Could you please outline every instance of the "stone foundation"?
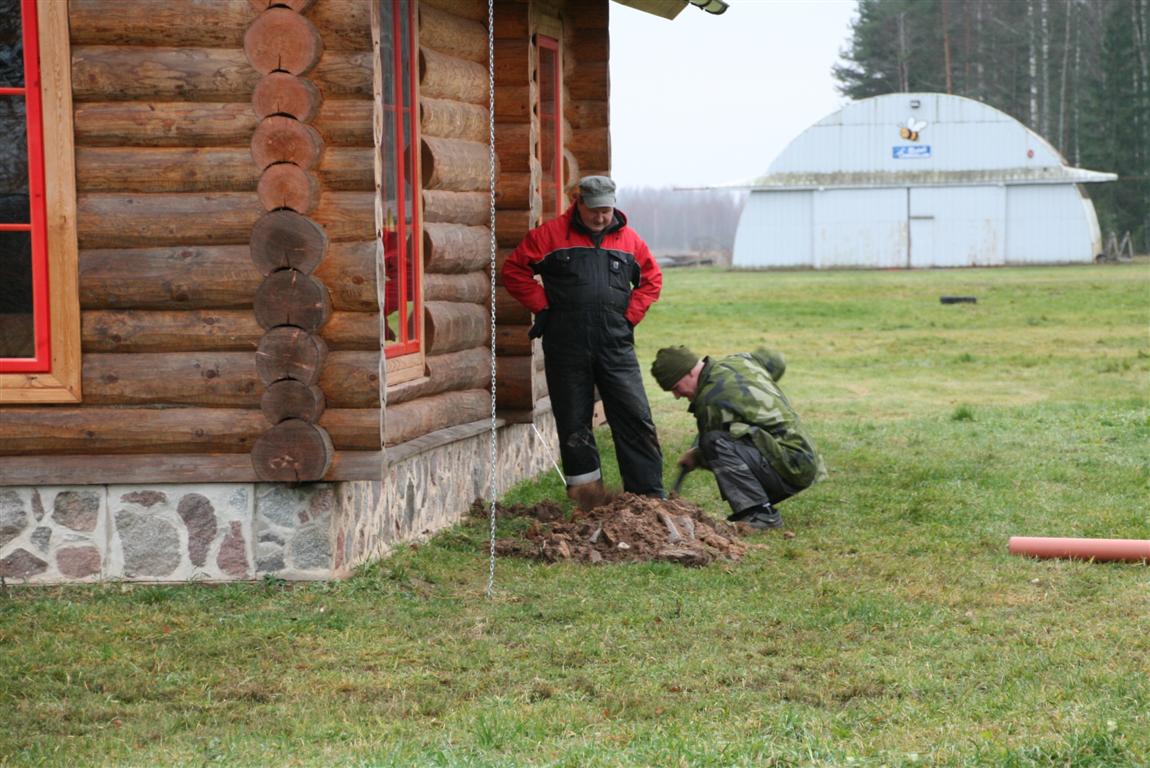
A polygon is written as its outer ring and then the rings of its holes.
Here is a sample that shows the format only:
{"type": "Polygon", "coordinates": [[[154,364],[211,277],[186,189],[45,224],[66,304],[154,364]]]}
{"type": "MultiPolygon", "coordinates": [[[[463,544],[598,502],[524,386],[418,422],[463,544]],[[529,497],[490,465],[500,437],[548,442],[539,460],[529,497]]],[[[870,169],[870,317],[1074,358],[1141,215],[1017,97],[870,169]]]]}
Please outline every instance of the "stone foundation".
{"type": "MultiPolygon", "coordinates": [[[[475,499],[490,497],[490,430],[478,424],[434,434],[389,451],[384,480],[309,484],[296,487],[274,484],[118,485],[0,487],[0,574],[9,584],[87,582],[110,580],[153,582],[232,581],[270,577],[297,580],[342,578],[356,566],[387,556],[395,546],[422,539],[461,520],[475,499]]],[[[497,494],[523,480],[552,469],[557,452],[553,418],[548,412],[535,420],[546,446],[529,423],[506,425],[498,429],[496,457],[497,494]]]]}

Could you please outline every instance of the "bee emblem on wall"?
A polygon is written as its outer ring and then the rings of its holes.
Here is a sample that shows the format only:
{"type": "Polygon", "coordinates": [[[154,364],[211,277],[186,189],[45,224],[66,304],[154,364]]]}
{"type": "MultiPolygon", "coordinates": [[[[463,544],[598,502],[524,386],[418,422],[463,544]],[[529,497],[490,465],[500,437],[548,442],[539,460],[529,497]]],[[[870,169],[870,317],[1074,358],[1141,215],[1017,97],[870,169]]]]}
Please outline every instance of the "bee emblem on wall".
{"type": "Polygon", "coordinates": [[[899,132],[901,138],[916,142],[919,140],[920,133],[928,124],[924,121],[920,121],[911,117],[906,121],[905,125],[901,126],[899,132]]]}

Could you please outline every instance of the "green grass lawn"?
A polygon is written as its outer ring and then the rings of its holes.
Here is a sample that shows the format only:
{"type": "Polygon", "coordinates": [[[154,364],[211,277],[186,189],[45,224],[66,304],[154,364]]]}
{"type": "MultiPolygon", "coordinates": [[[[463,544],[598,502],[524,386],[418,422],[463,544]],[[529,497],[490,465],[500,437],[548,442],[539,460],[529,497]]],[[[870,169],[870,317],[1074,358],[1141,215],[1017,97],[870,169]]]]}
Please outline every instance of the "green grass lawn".
{"type": "MultiPolygon", "coordinates": [[[[160,587],[120,585],[5,590],[0,596],[0,765],[139,766],[1150,766],[1150,567],[1031,559],[1006,554],[1010,535],[1150,538],[1150,262],[1123,265],[915,272],[730,272],[669,269],[664,294],[636,334],[644,369],[661,346],[680,342],[708,355],[772,345],[789,360],[783,386],[827,459],[828,480],[780,506],[793,539],[774,532],[752,536],[753,550],[740,562],[690,570],[665,563],[598,567],[499,560],[494,598],[487,600],[487,522],[473,520],[339,583],[160,587]],[[939,295],[976,295],[977,304],[942,305],[939,295]]],[[[688,413],[647,379],[669,472],[694,435],[688,413]]],[[[683,494],[718,516],[726,513],[709,474],[690,474],[683,494]]],[[[552,472],[504,494],[509,503],[563,496],[552,472]]],[[[600,433],[609,483],[618,484],[608,434],[600,433]]]]}

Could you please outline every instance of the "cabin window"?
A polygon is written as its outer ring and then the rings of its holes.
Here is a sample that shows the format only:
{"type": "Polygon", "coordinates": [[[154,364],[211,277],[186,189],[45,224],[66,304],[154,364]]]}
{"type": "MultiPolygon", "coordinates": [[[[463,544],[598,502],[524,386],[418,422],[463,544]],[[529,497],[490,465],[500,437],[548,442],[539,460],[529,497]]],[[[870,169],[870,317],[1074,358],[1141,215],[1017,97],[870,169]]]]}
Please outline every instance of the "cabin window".
{"type": "Polygon", "coordinates": [[[23,19],[15,0],[0,0],[0,96],[0,135],[9,139],[0,144],[0,256],[4,278],[0,283],[0,356],[9,372],[43,372],[49,369],[48,307],[43,198],[44,179],[40,105],[36,32],[33,17],[23,19]]]}
{"type": "Polygon", "coordinates": [[[0,0],[0,263],[0,402],[73,402],[79,399],[79,311],[76,272],[75,198],[70,75],[66,4],[45,0],[0,0]]]}
{"type": "Polygon", "coordinates": [[[384,348],[388,363],[388,383],[394,383],[422,375],[421,226],[419,200],[419,146],[416,86],[418,69],[413,0],[380,0],[380,49],[381,95],[380,190],[382,213],[381,237],[384,266],[384,348]]]}
{"type": "Polygon", "coordinates": [[[564,211],[563,187],[562,136],[562,125],[560,105],[562,97],[562,75],[559,40],[543,35],[537,35],[538,85],[540,133],[538,156],[542,172],[539,192],[542,200],[542,217],[544,221],[551,219],[564,211]]]}

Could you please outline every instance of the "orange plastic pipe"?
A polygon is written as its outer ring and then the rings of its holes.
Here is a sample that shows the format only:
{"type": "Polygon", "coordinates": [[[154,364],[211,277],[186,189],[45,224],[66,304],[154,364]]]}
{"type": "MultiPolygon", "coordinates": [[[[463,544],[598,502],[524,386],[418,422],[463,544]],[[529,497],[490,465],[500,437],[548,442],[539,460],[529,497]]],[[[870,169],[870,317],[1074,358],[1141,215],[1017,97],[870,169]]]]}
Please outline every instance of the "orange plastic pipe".
{"type": "Polygon", "coordinates": [[[1011,554],[1028,555],[1040,558],[1064,558],[1101,561],[1150,562],[1150,540],[1119,539],[1059,538],[1014,536],[1009,539],[1008,550],[1011,554]]]}

